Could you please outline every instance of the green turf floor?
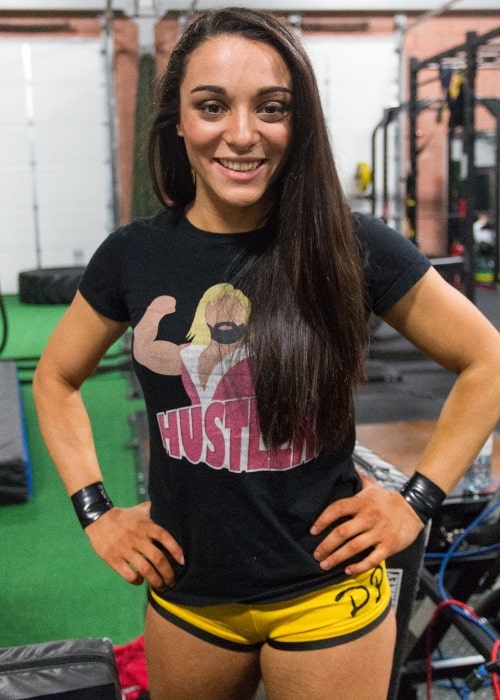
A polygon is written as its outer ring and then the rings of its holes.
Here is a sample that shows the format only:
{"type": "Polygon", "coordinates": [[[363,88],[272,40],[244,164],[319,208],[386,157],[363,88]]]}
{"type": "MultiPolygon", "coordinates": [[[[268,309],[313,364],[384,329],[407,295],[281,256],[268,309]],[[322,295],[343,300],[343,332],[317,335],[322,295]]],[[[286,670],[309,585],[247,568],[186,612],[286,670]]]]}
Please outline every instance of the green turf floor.
{"type": "MultiPolygon", "coordinates": [[[[78,523],[71,504],[52,465],[41,439],[34,410],[30,381],[35,358],[40,354],[52,330],[65,310],[64,306],[37,306],[21,304],[14,295],[4,299],[8,322],[8,340],[0,360],[16,359],[21,386],[33,480],[33,498],[28,503],[0,506],[0,647],[59,639],[106,636],[115,644],[127,643],[141,633],[145,600],[145,588],[128,585],[95,555],[78,523]]],[[[129,399],[130,385],[128,374],[120,370],[97,374],[85,384],[83,394],[93,424],[97,448],[107,488],[115,503],[129,506],[137,502],[136,477],[136,451],[131,447],[133,436],[129,421],[130,414],[142,407],[141,399],[129,399]]],[[[115,366],[116,360],[109,355],[102,366],[115,366]]],[[[110,350],[116,354],[123,346],[117,345],[110,350]]]]}

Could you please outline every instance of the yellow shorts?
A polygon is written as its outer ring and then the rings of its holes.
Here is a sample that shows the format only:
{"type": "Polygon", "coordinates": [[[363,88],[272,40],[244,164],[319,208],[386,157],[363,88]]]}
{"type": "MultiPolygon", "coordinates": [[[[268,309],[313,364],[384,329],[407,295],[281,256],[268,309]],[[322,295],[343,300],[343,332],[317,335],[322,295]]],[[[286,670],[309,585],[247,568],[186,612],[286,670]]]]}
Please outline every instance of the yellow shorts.
{"type": "Polygon", "coordinates": [[[351,641],[365,634],[383,621],[391,609],[391,592],[385,568],[383,564],[362,575],[347,579],[326,588],[289,600],[263,604],[244,604],[238,603],[193,607],[177,605],[163,599],[153,590],[149,589],[149,601],[158,613],[176,625],[197,636],[216,645],[229,649],[244,651],[257,649],[265,643],[278,649],[297,650],[315,649],[334,646],[351,641]]]}

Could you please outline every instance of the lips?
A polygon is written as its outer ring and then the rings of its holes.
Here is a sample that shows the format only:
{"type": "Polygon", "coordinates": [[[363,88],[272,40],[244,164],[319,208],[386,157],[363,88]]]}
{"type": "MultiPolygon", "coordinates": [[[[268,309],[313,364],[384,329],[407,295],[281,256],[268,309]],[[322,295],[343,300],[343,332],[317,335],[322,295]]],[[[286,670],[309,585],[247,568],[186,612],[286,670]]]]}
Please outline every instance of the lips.
{"type": "Polygon", "coordinates": [[[231,170],[239,172],[246,172],[250,171],[255,170],[263,163],[263,160],[249,161],[244,162],[242,161],[233,161],[231,160],[219,159],[220,164],[224,167],[231,170]]]}

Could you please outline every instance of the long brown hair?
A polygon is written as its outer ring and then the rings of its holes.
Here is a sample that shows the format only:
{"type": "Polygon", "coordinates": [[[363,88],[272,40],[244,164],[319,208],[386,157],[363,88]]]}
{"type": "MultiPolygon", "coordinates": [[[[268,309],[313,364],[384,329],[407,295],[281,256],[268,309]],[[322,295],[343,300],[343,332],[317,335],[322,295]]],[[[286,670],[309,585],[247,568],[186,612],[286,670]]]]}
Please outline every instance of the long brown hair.
{"type": "Polygon", "coordinates": [[[286,23],[271,13],[243,8],[225,8],[200,14],[187,28],[174,49],[159,88],[158,106],[150,134],[149,159],[154,189],[163,204],[184,206],[195,199],[195,188],[183,141],[177,134],[180,105],[180,88],[190,54],[204,41],[221,34],[235,34],[273,46],[284,60],[292,76],[292,134],[288,154],[276,178],[263,244],[249,250],[246,262],[235,280],[252,301],[247,338],[251,353],[258,410],[263,437],[268,447],[275,447],[298,436],[312,426],[319,449],[338,450],[348,437],[353,421],[353,388],[362,379],[366,345],[366,322],[360,257],[349,210],[335,167],[315,76],[307,54],[296,36],[286,23]]]}

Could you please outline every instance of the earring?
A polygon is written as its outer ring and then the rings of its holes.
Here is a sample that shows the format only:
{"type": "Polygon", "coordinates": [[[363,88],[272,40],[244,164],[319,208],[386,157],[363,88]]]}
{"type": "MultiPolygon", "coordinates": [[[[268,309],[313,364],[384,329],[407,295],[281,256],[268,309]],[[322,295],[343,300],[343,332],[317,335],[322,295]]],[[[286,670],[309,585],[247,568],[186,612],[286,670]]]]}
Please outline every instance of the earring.
{"type": "Polygon", "coordinates": [[[193,184],[196,188],[196,177],[197,179],[196,171],[191,166],[191,173],[193,184]]]}

